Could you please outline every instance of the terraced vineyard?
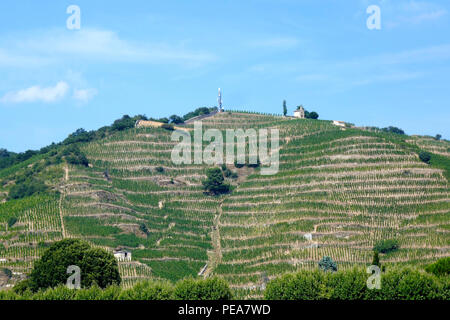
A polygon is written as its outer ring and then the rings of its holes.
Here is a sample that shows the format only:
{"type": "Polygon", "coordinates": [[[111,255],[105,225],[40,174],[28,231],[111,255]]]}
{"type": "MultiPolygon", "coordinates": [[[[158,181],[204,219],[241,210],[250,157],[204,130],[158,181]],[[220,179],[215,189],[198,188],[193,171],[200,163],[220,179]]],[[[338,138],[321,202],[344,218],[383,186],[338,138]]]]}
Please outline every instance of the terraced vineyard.
{"type": "Polygon", "coordinates": [[[175,280],[191,275],[220,275],[229,281],[242,297],[260,297],[263,282],[282,273],[304,268],[315,268],[322,256],[331,256],[341,269],[371,263],[373,244],[381,239],[398,239],[401,250],[383,257],[383,263],[422,264],[450,254],[450,214],[448,182],[444,170],[421,162],[416,153],[418,148],[448,157],[448,142],[382,133],[375,133],[352,128],[339,128],[328,121],[300,120],[260,114],[225,112],[203,119],[203,128],[231,129],[238,128],[278,128],[280,132],[280,168],[276,175],[262,176],[257,169],[228,167],[239,174],[238,179],[230,181],[235,188],[231,194],[217,197],[204,195],[201,182],[206,176],[207,165],[173,165],[170,154],[176,142],[171,141],[171,131],[160,128],[135,128],[80,146],[90,162],[90,167],[69,166],[60,184],[60,196],[28,199],[0,204],[0,216],[14,210],[19,216],[19,223],[11,229],[0,223],[0,257],[7,258],[0,265],[22,272],[28,271],[45,246],[39,244],[67,237],[84,238],[93,244],[110,250],[120,247],[132,252],[132,262],[120,262],[120,271],[126,287],[146,277],[175,280]]]}

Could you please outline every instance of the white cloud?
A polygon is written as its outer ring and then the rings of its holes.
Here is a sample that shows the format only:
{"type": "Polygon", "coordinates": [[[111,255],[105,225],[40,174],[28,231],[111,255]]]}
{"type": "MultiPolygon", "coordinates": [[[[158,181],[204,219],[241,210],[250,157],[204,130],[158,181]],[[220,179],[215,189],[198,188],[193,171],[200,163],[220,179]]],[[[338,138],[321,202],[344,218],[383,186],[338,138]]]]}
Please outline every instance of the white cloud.
{"type": "Polygon", "coordinates": [[[383,0],[381,3],[382,16],[385,17],[386,25],[389,28],[393,28],[402,25],[416,25],[431,21],[435,21],[441,18],[447,14],[447,10],[443,7],[430,1],[426,2],[425,1],[407,0],[400,1],[400,0],[393,1],[389,0],[383,0]]]}
{"type": "Polygon", "coordinates": [[[368,56],[357,57],[342,60],[338,59],[328,60],[313,59],[307,60],[292,60],[273,63],[260,64],[251,66],[244,71],[254,76],[274,78],[280,77],[291,78],[297,82],[317,87],[324,92],[346,91],[355,87],[392,83],[404,83],[429,76],[434,68],[438,67],[443,61],[450,60],[450,44],[439,45],[368,56]]]}
{"type": "Polygon", "coordinates": [[[178,64],[189,67],[202,65],[215,60],[215,56],[210,53],[187,49],[183,43],[176,45],[164,43],[138,42],[127,41],[121,38],[114,31],[88,28],[84,28],[76,32],[67,32],[67,30],[51,30],[37,34],[32,34],[22,37],[17,36],[11,39],[0,42],[0,67],[21,65],[25,67],[53,63],[63,63],[69,59],[85,60],[101,63],[117,62],[159,64],[178,64]]]}
{"type": "Polygon", "coordinates": [[[97,90],[92,88],[87,88],[89,89],[74,89],[73,96],[74,99],[80,102],[85,103],[86,103],[94,97],[98,92],[97,90]]]}
{"type": "Polygon", "coordinates": [[[6,93],[1,99],[2,102],[7,103],[17,103],[38,102],[42,102],[49,103],[57,101],[63,98],[66,94],[70,86],[65,81],[59,81],[55,86],[51,87],[47,87],[33,86],[22,90],[10,92],[6,93]]]}

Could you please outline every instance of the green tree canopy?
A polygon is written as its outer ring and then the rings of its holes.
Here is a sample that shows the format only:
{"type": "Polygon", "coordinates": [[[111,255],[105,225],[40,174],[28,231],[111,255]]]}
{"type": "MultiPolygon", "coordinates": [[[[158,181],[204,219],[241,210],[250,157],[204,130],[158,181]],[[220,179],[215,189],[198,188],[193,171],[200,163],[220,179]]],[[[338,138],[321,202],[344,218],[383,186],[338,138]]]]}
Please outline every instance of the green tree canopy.
{"type": "Polygon", "coordinates": [[[398,250],[399,246],[399,244],[397,240],[393,239],[385,239],[387,240],[382,240],[376,243],[373,249],[374,251],[382,253],[389,253],[398,250]]]}
{"type": "Polygon", "coordinates": [[[450,257],[445,257],[447,258],[442,258],[438,260],[434,263],[427,266],[425,269],[427,272],[435,274],[437,276],[446,276],[450,275],[450,257]]]}
{"type": "Polygon", "coordinates": [[[424,152],[420,152],[419,155],[420,160],[423,161],[423,162],[428,164],[431,160],[431,154],[429,152],[423,151],[424,152]]]}
{"type": "Polygon", "coordinates": [[[224,182],[224,177],[221,169],[217,167],[213,168],[211,168],[207,170],[207,179],[203,181],[202,182],[204,189],[208,192],[215,195],[226,193],[230,192],[230,185],[225,183],[224,182]]]}
{"type": "Polygon", "coordinates": [[[61,284],[65,284],[69,276],[67,273],[67,268],[72,265],[78,266],[81,271],[81,287],[89,287],[95,284],[102,288],[106,287],[113,284],[120,284],[121,280],[116,259],[112,254],[103,249],[97,248],[91,248],[87,242],[75,239],[64,239],[53,244],[35,264],[30,276],[29,283],[30,290],[36,291],[42,288],[56,287],[61,284]]]}
{"type": "Polygon", "coordinates": [[[319,262],[319,268],[324,271],[332,271],[334,272],[338,270],[336,262],[335,262],[328,256],[324,256],[319,262]]]}

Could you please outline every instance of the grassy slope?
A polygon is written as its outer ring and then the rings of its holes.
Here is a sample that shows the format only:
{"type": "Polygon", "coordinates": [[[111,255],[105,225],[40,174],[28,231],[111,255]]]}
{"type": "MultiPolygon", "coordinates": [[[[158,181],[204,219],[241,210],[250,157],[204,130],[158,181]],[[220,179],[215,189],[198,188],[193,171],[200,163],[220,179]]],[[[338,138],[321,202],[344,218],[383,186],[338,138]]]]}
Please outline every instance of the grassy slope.
{"type": "MultiPolygon", "coordinates": [[[[133,262],[119,264],[126,287],[143,277],[167,278],[173,280],[196,274],[208,262],[207,273],[222,275],[237,288],[247,290],[260,285],[263,273],[269,277],[300,268],[312,268],[323,255],[330,255],[342,268],[371,262],[371,246],[380,238],[399,238],[402,250],[382,258],[382,262],[403,263],[421,263],[449,254],[449,195],[446,174],[441,168],[448,165],[448,141],[435,142],[428,139],[367,132],[356,129],[343,130],[326,121],[294,120],[262,115],[239,113],[223,113],[203,120],[203,128],[256,128],[279,127],[281,139],[280,172],[273,176],[261,176],[256,172],[246,178],[241,177],[239,184],[231,195],[215,198],[202,195],[201,184],[207,165],[174,166],[169,157],[175,143],[170,141],[170,132],[163,129],[150,128],[132,129],[82,146],[93,168],[70,167],[68,180],[61,183],[64,187],[60,197],[39,196],[0,205],[0,257],[7,257],[9,262],[1,264],[16,270],[27,271],[43,249],[39,241],[53,241],[62,238],[61,213],[66,237],[82,237],[101,247],[114,248],[122,245],[133,252],[133,262]],[[420,162],[416,153],[422,149],[438,154],[430,166],[420,162]],[[6,232],[7,215],[19,216],[19,223],[6,232]],[[150,231],[148,237],[138,229],[144,222],[150,231]],[[312,233],[313,241],[305,240],[305,233],[312,233]],[[111,180],[106,179],[104,173],[107,168],[111,180]],[[163,166],[164,172],[155,171],[157,166],[163,166]]],[[[257,292],[245,292],[251,296],[258,296],[257,292]]]]}

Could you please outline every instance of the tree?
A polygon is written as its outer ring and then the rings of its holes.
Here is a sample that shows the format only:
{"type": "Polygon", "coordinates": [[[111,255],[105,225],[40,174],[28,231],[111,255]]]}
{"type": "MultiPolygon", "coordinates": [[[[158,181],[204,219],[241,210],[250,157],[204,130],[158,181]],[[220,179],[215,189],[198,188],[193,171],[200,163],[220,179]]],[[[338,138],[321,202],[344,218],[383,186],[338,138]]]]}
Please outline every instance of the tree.
{"type": "Polygon", "coordinates": [[[319,114],[317,112],[313,111],[314,112],[310,112],[307,118],[312,119],[317,119],[319,118],[319,114]]]}
{"type": "Polygon", "coordinates": [[[10,228],[19,220],[15,217],[10,217],[8,220],[8,227],[10,228]]]}
{"type": "Polygon", "coordinates": [[[3,158],[10,157],[10,153],[6,150],[8,149],[0,148],[0,158],[3,158]]]}
{"type": "Polygon", "coordinates": [[[0,271],[6,275],[9,279],[11,279],[13,274],[11,270],[7,268],[2,268],[0,271]]]}
{"type": "Polygon", "coordinates": [[[450,275],[450,257],[445,257],[447,258],[442,258],[438,260],[434,263],[429,265],[425,268],[426,271],[433,274],[437,276],[446,276],[450,275]]]}
{"type": "Polygon", "coordinates": [[[182,119],[181,117],[176,115],[173,115],[169,117],[169,123],[177,124],[181,124],[184,123],[183,117],[182,119]]]}
{"type": "Polygon", "coordinates": [[[210,193],[210,194],[217,195],[227,193],[230,191],[230,185],[225,183],[224,182],[224,177],[221,169],[217,167],[213,168],[211,168],[207,170],[207,179],[203,181],[202,182],[204,190],[210,193]]]}
{"type": "Polygon", "coordinates": [[[89,287],[95,284],[102,288],[106,287],[113,284],[120,284],[121,280],[117,262],[113,255],[105,250],[100,248],[91,248],[88,243],[77,239],[65,239],[52,244],[50,247],[35,264],[29,279],[29,286],[32,291],[36,291],[42,288],[56,287],[61,284],[65,284],[69,276],[67,273],[67,268],[72,265],[78,266],[81,271],[81,287],[89,287]]]}
{"type": "Polygon", "coordinates": [[[380,129],[383,130],[381,131],[392,133],[404,135],[405,134],[404,130],[401,129],[396,127],[390,126],[388,127],[380,129]]]}
{"type": "Polygon", "coordinates": [[[139,227],[140,231],[144,233],[148,236],[150,232],[149,231],[145,223],[141,223],[139,227]]]}
{"type": "Polygon", "coordinates": [[[161,128],[171,131],[174,131],[175,129],[173,124],[172,123],[168,124],[169,123],[163,123],[161,126],[161,128]]]}
{"type": "Polygon", "coordinates": [[[283,100],[283,115],[286,116],[287,115],[287,111],[286,100],[283,100]]]}
{"type": "Polygon", "coordinates": [[[328,256],[324,256],[319,262],[319,268],[324,271],[330,271],[334,272],[338,270],[336,262],[335,262],[328,256]]]}
{"type": "Polygon", "coordinates": [[[419,156],[420,160],[424,162],[425,163],[429,164],[429,163],[431,159],[431,154],[427,152],[423,151],[419,153],[419,156]]]}
{"type": "Polygon", "coordinates": [[[375,251],[381,253],[388,253],[393,252],[399,249],[399,245],[397,240],[393,239],[388,239],[386,240],[382,240],[376,243],[376,244],[373,249],[375,251]]]}
{"type": "Polygon", "coordinates": [[[442,137],[442,135],[440,134],[438,134],[435,136],[435,140],[439,141],[442,137]]]}
{"type": "Polygon", "coordinates": [[[377,265],[375,266],[381,267],[379,256],[379,255],[378,251],[374,251],[372,263],[372,265],[377,265]]]}
{"type": "Polygon", "coordinates": [[[135,125],[135,120],[129,116],[128,115],[124,115],[122,118],[115,121],[112,126],[112,130],[115,131],[121,131],[126,129],[133,128],[135,125]]]}

